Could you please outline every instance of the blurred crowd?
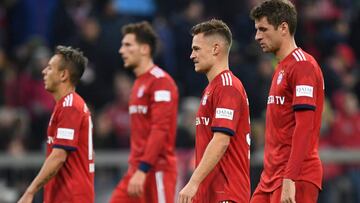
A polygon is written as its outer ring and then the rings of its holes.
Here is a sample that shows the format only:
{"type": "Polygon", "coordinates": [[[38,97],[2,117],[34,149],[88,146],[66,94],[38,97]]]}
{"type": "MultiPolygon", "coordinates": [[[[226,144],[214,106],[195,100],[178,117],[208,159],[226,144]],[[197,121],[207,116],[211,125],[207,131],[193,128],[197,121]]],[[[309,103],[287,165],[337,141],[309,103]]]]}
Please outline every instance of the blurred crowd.
{"type": "MultiPolygon", "coordinates": [[[[181,95],[177,141],[177,146],[181,160],[179,167],[185,171],[192,167],[192,149],[194,145],[194,119],[201,92],[208,83],[203,75],[196,74],[190,59],[192,37],[189,33],[190,28],[197,23],[210,18],[219,18],[228,23],[233,33],[234,41],[230,56],[230,68],[242,81],[249,96],[252,131],[252,152],[260,151],[264,145],[264,114],[266,106],[267,96],[276,62],[272,55],[263,54],[254,40],[254,24],[248,16],[250,9],[261,0],[64,0],[3,0],[0,4],[0,153],[6,153],[12,156],[20,156],[30,151],[38,151],[43,149],[48,121],[55,103],[51,95],[44,90],[41,71],[46,66],[55,46],[60,44],[80,48],[89,59],[88,67],[77,90],[85,99],[92,110],[95,126],[94,141],[95,149],[129,149],[129,117],[127,107],[128,99],[134,78],[130,72],[123,69],[121,59],[118,52],[121,42],[121,27],[127,23],[147,20],[151,22],[160,37],[159,49],[155,62],[170,73],[176,81],[181,95]]],[[[326,107],[324,112],[320,143],[322,148],[339,148],[358,149],[360,145],[360,112],[359,108],[360,90],[360,71],[359,67],[360,45],[360,0],[293,0],[298,10],[298,25],[296,35],[297,45],[314,56],[320,64],[325,78],[326,107]]],[[[324,190],[320,195],[320,202],[360,202],[360,164],[355,163],[347,165],[324,164],[325,173],[324,190]]],[[[0,180],[10,181],[7,173],[1,173],[0,180]]],[[[252,175],[258,178],[259,174],[252,175]]],[[[253,186],[257,183],[255,178],[253,186]]]]}

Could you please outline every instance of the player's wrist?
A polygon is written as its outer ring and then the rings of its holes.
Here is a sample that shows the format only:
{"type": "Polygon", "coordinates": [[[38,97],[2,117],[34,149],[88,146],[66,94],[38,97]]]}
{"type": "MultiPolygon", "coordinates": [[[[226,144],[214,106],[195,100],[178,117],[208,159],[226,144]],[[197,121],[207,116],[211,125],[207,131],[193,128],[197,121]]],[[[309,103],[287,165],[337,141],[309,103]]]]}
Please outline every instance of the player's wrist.
{"type": "Polygon", "coordinates": [[[34,189],[30,188],[28,188],[25,192],[26,195],[29,196],[34,196],[36,192],[34,189]]]}
{"type": "Polygon", "coordinates": [[[141,161],[138,167],[139,170],[145,173],[146,173],[151,169],[151,165],[149,163],[141,161]]]}

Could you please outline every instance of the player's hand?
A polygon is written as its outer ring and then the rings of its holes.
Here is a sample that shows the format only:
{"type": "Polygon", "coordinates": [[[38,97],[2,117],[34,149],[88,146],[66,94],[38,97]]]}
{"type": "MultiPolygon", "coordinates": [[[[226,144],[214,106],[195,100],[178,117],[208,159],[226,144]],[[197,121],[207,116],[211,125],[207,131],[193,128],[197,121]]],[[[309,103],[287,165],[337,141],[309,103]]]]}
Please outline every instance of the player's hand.
{"type": "Polygon", "coordinates": [[[289,179],[283,179],[282,187],[281,200],[280,202],[283,203],[296,203],[295,198],[296,191],[295,182],[293,180],[289,179]]]}
{"type": "Polygon", "coordinates": [[[16,203],[32,203],[34,196],[35,195],[25,192],[18,202],[16,203]]]}
{"type": "Polygon", "coordinates": [[[181,190],[179,194],[178,203],[191,203],[192,201],[192,199],[195,195],[198,189],[199,185],[190,181],[189,181],[185,187],[181,190]]]}
{"type": "Polygon", "coordinates": [[[145,180],[146,178],[146,173],[140,170],[137,170],[133,175],[130,180],[128,186],[128,194],[131,196],[136,197],[140,197],[143,193],[145,180]]]}

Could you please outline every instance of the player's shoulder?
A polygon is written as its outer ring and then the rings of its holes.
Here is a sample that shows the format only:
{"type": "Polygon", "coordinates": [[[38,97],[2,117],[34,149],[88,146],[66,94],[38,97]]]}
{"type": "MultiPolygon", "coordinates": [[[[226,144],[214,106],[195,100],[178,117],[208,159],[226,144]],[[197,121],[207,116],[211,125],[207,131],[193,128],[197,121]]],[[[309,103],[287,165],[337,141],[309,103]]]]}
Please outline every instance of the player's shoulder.
{"type": "Polygon", "coordinates": [[[151,72],[149,72],[152,77],[153,83],[160,85],[158,84],[163,85],[161,84],[166,85],[176,86],[174,79],[164,70],[157,66],[156,66],[149,71],[151,72]]]}
{"type": "Polygon", "coordinates": [[[290,64],[297,67],[306,66],[313,67],[317,66],[317,63],[314,57],[308,53],[303,50],[299,48],[296,48],[290,55],[290,64]]]}
{"type": "Polygon", "coordinates": [[[75,92],[72,92],[70,93],[62,98],[63,99],[59,101],[60,103],[59,107],[63,109],[70,109],[75,111],[87,113],[89,110],[85,102],[82,97],[75,92]]]}
{"type": "Polygon", "coordinates": [[[149,72],[152,77],[156,79],[165,78],[169,75],[164,70],[157,66],[156,66],[152,68],[149,72]]]}

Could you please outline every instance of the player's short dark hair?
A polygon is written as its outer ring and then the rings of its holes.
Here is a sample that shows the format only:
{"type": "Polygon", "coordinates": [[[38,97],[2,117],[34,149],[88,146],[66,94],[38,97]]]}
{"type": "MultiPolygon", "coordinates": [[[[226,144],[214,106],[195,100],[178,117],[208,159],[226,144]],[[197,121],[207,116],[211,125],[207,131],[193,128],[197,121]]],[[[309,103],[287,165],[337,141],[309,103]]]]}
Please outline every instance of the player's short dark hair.
{"type": "Polygon", "coordinates": [[[194,36],[203,32],[204,36],[217,35],[221,36],[226,42],[228,45],[230,47],[232,43],[232,34],[229,28],[226,23],[221,20],[215,19],[211,19],[211,20],[200,23],[192,27],[191,31],[191,35],[194,36]]]}
{"type": "Polygon", "coordinates": [[[60,66],[60,68],[64,69],[65,68],[69,70],[70,76],[70,80],[72,84],[77,85],[81,78],[87,65],[88,60],[79,49],[72,48],[71,46],[67,46],[69,47],[58,45],[55,50],[55,54],[58,54],[62,56],[62,62],[60,66]]]}
{"type": "Polygon", "coordinates": [[[142,44],[148,44],[150,47],[151,55],[154,56],[157,50],[158,37],[154,30],[150,24],[150,23],[146,21],[142,21],[142,22],[135,23],[131,23],[123,26],[122,28],[122,32],[123,36],[127,34],[134,34],[136,38],[137,42],[141,43],[142,44]]]}
{"type": "Polygon", "coordinates": [[[250,13],[250,18],[253,20],[259,20],[263,17],[267,17],[268,22],[272,25],[277,29],[280,24],[284,22],[288,23],[290,35],[294,35],[296,31],[297,21],[297,12],[295,6],[288,0],[267,0],[252,9],[250,13]]]}

